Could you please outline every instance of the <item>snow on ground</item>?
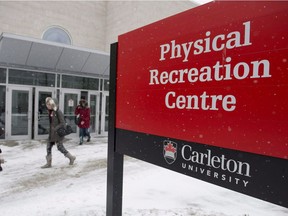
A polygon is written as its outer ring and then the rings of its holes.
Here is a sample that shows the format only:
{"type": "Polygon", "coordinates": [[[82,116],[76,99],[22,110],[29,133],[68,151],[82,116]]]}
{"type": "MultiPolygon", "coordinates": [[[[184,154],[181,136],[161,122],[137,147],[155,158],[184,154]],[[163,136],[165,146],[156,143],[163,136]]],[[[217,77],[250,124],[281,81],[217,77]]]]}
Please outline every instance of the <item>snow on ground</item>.
{"type": "MultiPolygon", "coordinates": [[[[68,166],[68,160],[53,146],[53,167],[49,169],[41,169],[40,166],[45,164],[46,146],[46,141],[0,141],[0,146],[3,152],[1,156],[8,162],[2,165],[3,170],[0,174],[0,216],[7,216],[84,216],[106,216],[107,141],[107,137],[93,137],[91,142],[79,147],[77,138],[70,138],[66,140],[65,147],[73,154],[77,156],[76,165],[68,166]]],[[[123,203],[123,216],[253,216],[288,216],[288,209],[244,195],[162,168],[125,156],[124,168],[123,203]]]]}

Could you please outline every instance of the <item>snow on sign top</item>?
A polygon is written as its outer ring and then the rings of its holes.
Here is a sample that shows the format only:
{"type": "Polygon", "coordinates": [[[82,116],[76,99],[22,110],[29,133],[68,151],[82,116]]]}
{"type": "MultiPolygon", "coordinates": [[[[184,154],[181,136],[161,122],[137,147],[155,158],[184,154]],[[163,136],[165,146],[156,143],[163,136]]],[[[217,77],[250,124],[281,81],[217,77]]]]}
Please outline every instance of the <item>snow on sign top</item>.
{"type": "Polygon", "coordinates": [[[116,116],[116,127],[122,129],[172,138],[235,150],[288,159],[288,102],[287,98],[288,92],[287,55],[288,51],[287,37],[288,19],[288,2],[220,2],[216,1],[159,21],[119,36],[119,44],[117,82],[117,99],[116,116]]]}

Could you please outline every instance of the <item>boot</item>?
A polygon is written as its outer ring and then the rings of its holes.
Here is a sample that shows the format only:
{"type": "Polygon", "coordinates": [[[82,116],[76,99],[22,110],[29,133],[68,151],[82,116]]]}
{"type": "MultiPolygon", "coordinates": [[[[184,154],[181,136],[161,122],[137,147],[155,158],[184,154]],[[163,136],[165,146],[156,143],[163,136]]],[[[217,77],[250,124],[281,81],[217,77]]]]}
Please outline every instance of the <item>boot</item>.
{"type": "Polygon", "coordinates": [[[46,156],[46,160],[48,162],[44,165],[40,167],[42,168],[50,168],[52,163],[52,155],[50,154],[46,156]]]}
{"type": "Polygon", "coordinates": [[[76,160],[76,157],[72,155],[68,152],[65,156],[70,160],[69,165],[73,165],[75,160],[76,160]]]}

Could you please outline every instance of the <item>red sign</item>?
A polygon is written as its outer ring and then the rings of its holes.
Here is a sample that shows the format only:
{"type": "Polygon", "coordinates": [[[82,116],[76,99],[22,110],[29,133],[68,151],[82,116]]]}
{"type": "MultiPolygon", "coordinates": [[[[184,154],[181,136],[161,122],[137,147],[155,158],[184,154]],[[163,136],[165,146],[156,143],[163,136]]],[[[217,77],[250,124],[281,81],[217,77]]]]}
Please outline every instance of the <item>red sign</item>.
{"type": "Polygon", "coordinates": [[[178,139],[280,158],[288,159],[288,39],[288,2],[232,2],[215,2],[195,8],[120,36],[118,57],[117,86],[116,128],[178,139]]]}

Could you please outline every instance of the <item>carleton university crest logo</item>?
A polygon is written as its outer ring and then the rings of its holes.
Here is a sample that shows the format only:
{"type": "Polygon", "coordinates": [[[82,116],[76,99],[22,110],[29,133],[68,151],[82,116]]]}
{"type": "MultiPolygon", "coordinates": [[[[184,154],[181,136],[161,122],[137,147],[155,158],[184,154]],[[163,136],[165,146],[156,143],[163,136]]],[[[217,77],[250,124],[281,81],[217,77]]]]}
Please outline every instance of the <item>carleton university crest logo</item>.
{"type": "Polygon", "coordinates": [[[165,161],[169,164],[173,164],[177,157],[177,143],[174,142],[169,140],[165,140],[163,143],[163,154],[165,161]]]}

